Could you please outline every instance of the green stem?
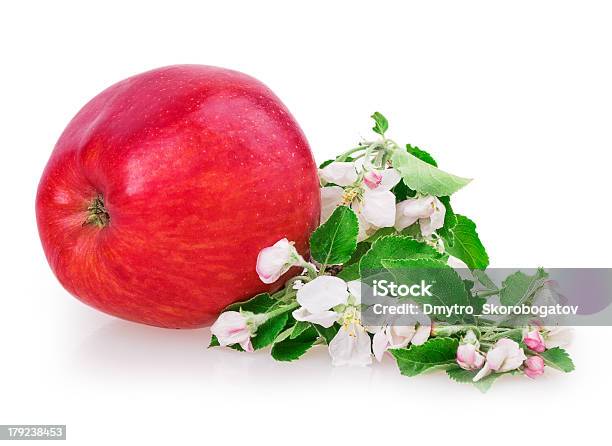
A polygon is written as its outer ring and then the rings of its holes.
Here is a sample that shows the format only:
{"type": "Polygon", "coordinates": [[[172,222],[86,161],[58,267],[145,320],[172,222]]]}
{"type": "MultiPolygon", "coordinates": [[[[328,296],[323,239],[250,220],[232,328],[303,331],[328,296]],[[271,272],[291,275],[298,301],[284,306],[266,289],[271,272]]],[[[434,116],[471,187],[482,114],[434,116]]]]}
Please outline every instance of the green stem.
{"type": "Polygon", "coordinates": [[[291,303],[278,308],[277,309],[267,313],[266,314],[267,318],[265,319],[268,320],[278,315],[282,314],[286,312],[294,309],[298,307],[300,303],[296,302],[291,303]]]}
{"type": "Polygon", "coordinates": [[[356,147],[355,147],[344,152],[336,158],[336,161],[340,162],[344,161],[352,154],[359,151],[366,149],[367,145],[360,145],[356,147]]]}
{"type": "MultiPolygon", "coordinates": [[[[302,259],[302,262],[297,266],[301,266],[303,267],[307,270],[310,280],[311,280],[317,277],[318,275],[316,268],[312,263],[306,262],[306,261],[302,259]]],[[[323,272],[324,268],[322,268],[323,272]]]]}
{"type": "Polygon", "coordinates": [[[481,291],[478,291],[474,294],[478,297],[486,297],[493,296],[499,294],[499,290],[485,290],[481,291]]]}

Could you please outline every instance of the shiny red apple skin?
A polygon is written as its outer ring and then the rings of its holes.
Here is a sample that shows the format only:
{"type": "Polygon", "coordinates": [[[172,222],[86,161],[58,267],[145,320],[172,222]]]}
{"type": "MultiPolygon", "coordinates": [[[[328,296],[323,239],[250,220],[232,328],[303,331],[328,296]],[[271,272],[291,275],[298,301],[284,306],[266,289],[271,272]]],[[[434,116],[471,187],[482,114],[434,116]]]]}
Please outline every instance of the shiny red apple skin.
{"type": "Polygon", "coordinates": [[[131,77],[106,89],[82,108],[62,134],[41,177],[36,200],[36,212],[40,237],[49,264],[63,286],[83,302],[109,314],[132,321],[168,328],[196,328],[212,323],[223,307],[261,292],[278,289],[282,280],[269,286],[260,281],[255,270],[258,251],[284,237],[295,242],[300,253],[307,253],[309,236],[318,224],[320,209],[319,183],[315,164],[307,140],[291,114],[270,89],[252,77],[227,69],[197,65],[180,65],[161,68],[131,77]],[[90,214],[87,209],[96,197],[101,196],[110,219],[105,226],[84,223],[90,214]]]}

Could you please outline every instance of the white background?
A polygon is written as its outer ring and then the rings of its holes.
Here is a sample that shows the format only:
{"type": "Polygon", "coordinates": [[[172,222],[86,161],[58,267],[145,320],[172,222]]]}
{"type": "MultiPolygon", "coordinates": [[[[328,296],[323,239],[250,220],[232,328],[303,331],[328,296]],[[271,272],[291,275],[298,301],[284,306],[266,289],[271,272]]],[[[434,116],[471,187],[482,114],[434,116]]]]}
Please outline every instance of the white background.
{"type": "Polygon", "coordinates": [[[167,64],[196,63],[224,66],[249,73],[269,85],[291,110],[308,137],[319,162],[349,147],[370,129],[369,115],[377,109],[389,117],[391,138],[430,150],[443,168],[476,180],[454,198],[454,208],[475,220],[495,266],[610,267],[609,221],[612,78],[610,47],[612,42],[611,11],[605,2],[563,1],[361,2],[204,2],[104,2],[3,2],[0,8],[0,264],[0,423],[67,423],[69,442],[76,444],[113,444],[121,439],[172,444],[308,443],[312,444],[452,442],[570,443],[609,430],[607,411],[610,394],[609,328],[579,328],[571,351],[578,369],[567,377],[553,372],[536,382],[520,377],[501,379],[486,396],[469,386],[452,383],[442,373],[409,379],[399,375],[392,361],[364,369],[331,368],[325,349],[315,352],[296,364],[278,364],[264,353],[249,355],[216,349],[207,351],[208,330],[170,331],[122,322],[86,307],[63,291],[46,264],[35,227],[34,198],[39,176],[62,129],[84,103],[108,85],[136,73],[167,64]]]}

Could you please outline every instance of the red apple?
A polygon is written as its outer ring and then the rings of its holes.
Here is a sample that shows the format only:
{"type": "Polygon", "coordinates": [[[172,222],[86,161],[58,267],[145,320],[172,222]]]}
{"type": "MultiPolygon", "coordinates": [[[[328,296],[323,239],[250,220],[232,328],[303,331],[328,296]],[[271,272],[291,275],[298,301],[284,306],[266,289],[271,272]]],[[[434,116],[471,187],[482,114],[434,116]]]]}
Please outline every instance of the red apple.
{"type": "Polygon", "coordinates": [[[64,130],[42,175],[36,200],[38,228],[48,263],[64,287],[85,303],[119,318],[162,327],[187,328],[206,326],[230,303],[243,300],[257,293],[277,289],[280,284],[264,285],[255,272],[257,252],[284,237],[295,242],[300,253],[305,254],[309,235],[318,225],[320,202],[317,171],[307,140],[293,117],[273,92],[256,79],[235,71],[208,66],[182,65],[162,68],[131,77],[108,88],[85,105],[64,130]]]}

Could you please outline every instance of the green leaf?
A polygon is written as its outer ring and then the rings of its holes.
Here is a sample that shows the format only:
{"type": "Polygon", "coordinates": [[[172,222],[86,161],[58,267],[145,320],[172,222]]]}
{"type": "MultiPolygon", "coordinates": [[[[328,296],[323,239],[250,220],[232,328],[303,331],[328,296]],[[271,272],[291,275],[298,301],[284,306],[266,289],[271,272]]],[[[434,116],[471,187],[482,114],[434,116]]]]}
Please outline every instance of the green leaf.
{"type": "MultiPolygon", "coordinates": [[[[211,338],[208,348],[220,346],[219,342],[215,335],[212,335],[211,338]]],[[[238,351],[244,351],[240,345],[239,344],[236,344],[227,346],[228,347],[238,351]]]]}
{"type": "Polygon", "coordinates": [[[460,259],[471,269],[485,269],[489,263],[489,257],[477,233],[475,223],[468,218],[462,215],[456,214],[456,225],[452,228],[453,238],[454,239],[452,245],[446,247],[446,251],[451,255],[460,259]]]}
{"type": "Polygon", "coordinates": [[[328,328],[322,327],[323,326],[313,324],[313,326],[316,330],[320,336],[324,338],[326,343],[329,345],[332,340],[336,335],[340,328],[340,324],[335,324],[328,328]]]}
{"type": "Polygon", "coordinates": [[[409,349],[391,349],[390,351],[395,358],[399,367],[401,374],[408,376],[415,376],[427,371],[446,368],[455,363],[458,344],[458,340],[453,338],[448,338],[441,337],[431,339],[419,346],[412,345],[409,349]]]}
{"type": "Polygon", "coordinates": [[[302,321],[298,321],[293,327],[290,336],[291,339],[295,339],[297,337],[309,328],[312,326],[309,322],[302,321]]]}
{"type": "Polygon", "coordinates": [[[437,230],[437,233],[443,238],[446,245],[450,247],[454,245],[454,236],[452,230],[457,224],[457,217],[452,208],[450,201],[450,197],[447,196],[443,197],[438,198],[445,208],[445,214],[444,223],[443,227],[437,230]]]}
{"type": "Polygon", "coordinates": [[[323,162],[319,165],[319,169],[322,169],[336,160],[332,159],[331,159],[323,162]]]}
{"type": "Polygon", "coordinates": [[[397,183],[391,190],[396,198],[396,203],[403,201],[416,195],[416,191],[409,188],[402,180],[397,183]]]}
{"type": "Polygon", "coordinates": [[[344,266],[342,270],[336,276],[348,282],[354,280],[360,279],[359,263],[354,263],[347,266],[344,266]]]}
{"type": "Polygon", "coordinates": [[[273,358],[278,361],[292,361],[297,359],[312,347],[318,338],[318,333],[312,326],[293,339],[289,338],[273,345],[271,352],[273,358]]]}
{"type": "Polygon", "coordinates": [[[324,265],[337,264],[341,264],[348,261],[356,250],[358,230],[359,230],[357,217],[351,209],[345,206],[338,206],[328,220],[313,233],[310,238],[311,254],[315,260],[324,265]]]}
{"type": "Polygon", "coordinates": [[[345,267],[359,262],[362,256],[367,253],[371,246],[371,242],[363,241],[357,244],[356,249],[350,259],[346,262],[344,264],[345,267]]]}
{"type": "Polygon", "coordinates": [[[375,233],[368,237],[365,241],[360,243],[369,243],[370,245],[375,242],[379,239],[386,236],[391,235],[397,235],[397,230],[393,227],[384,227],[386,228],[381,228],[376,231],[375,233]]]}
{"type": "Polygon", "coordinates": [[[575,368],[572,360],[568,354],[564,349],[558,347],[554,347],[543,352],[539,355],[544,359],[546,365],[567,373],[572,372],[575,368]]]}
{"type": "Polygon", "coordinates": [[[481,303],[470,300],[470,295],[462,279],[454,269],[440,261],[432,259],[413,259],[391,260],[382,259],[382,264],[389,269],[395,278],[395,282],[398,286],[402,284],[410,285],[423,281],[427,284],[431,284],[429,291],[432,296],[412,296],[411,299],[418,303],[423,304],[427,303],[436,306],[452,307],[456,306],[464,311],[464,314],[453,313],[449,315],[436,315],[437,320],[453,323],[472,321],[473,317],[465,313],[465,309],[469,307],[474,308],[473,314],[478,313],[474,307],[481,303]]]}
{"type": "Polygon", "coordinates": [[[383,136],[388,129],[388,122],[384,115],[378,112],[376,112],[370,117],[375,120],[375,124],[372,129],[374,132],[383,136]]]}
{"type": "Polygon", "coordinates": [[[498,290],[497,286],[488,275],[485,271],[477,269],[472,270],[472,274],[485,289],[492,291],[498,290]]]}
{"type": "Polygon", "coordinates": [[[373,270],[385,268],[381,262],[384,259],[407,259],[423,257],[428,257],[435,258],[441,256],[436,250],[427,244],[420,242],[410,237],[397,235],[391,235],[380,238],[376,241],[368,252],[361,258],[359,266],[362,276],[366,270],[373,270]]]}
{"type": "Polygon", "coordinates": [[[427,151],[421,150],[419,147],[408,144],[407,143],[406,148],[409,153],[424,162],[437,168],[437,163],[431,155],[427,151]]]}
{"type": "Polygon", "coordinates": [[[469,183],[472,180],[453,175],[443,171],[433,166],[411,154],[406,151],[400,150],[396,150],[392,157],[392,164],[401,174],[405,184],[412,189],[425,194],[438,196],[439,197],[451,195],[469,183]]]}
{"type": "Polygon", "coordinates": [[[494,381],[498,378],[504,374],[493,373],[483,378],[476,382],[473,382],[473,378],[477,375],[477,371],[468,371],[463,369],[458,366],[452,366],[447,369],[446,372],[450,379],[460,383],[469,383],[475,386],[479,390],[483,393],[487,392],[490,388],[494,381]]]}
{"type": "Polygon", "coordinates": [[[544,270],[540,268],[535,275],[531,276],[519,271],[507,277],[502,283],[502,288],[499,294],[501,304],[508,306],[520,305],[527,302],[544,283],[547,279],[548,275],[544,270]]]}
{"type": "Polygon", "coordinates": [[[211,347],[215,347],[220,346],[219,342],[216,336],[215,335],[211,335],[211,339],[208,347],[211,348],[211,347]]]}
{"type": "Polygon", "coordinates": [[[246,311],[251,312],[256,314],[263,313],[267,312],[271,307],[279,302],[273,299],[272,299],[268,293],[261,293],[246,301],[240,302],[235,303],[228,306],[224,311],[246,311]]]}
{"type": "Polygon", "coordinates": [[[269,319],[257,328],[256,336],[254,336],[251,340],[254,350],[258,350],[272,344],[278,335],[283,331],[288,319],[288,313],[283,313],[269,319]]]}

